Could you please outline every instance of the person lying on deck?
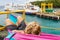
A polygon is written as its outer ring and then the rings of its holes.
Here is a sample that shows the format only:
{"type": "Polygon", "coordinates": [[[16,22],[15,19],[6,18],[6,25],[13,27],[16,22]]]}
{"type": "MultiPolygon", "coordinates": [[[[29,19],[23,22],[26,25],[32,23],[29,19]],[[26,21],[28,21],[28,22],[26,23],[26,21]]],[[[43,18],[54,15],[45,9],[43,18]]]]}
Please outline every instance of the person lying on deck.
{"type": "Polygon", "coordinates": [[[24,22],[22,17],[18,16],[17,18],[18,20],[17,25],[18,23],[18,26],[14,24],[14,23],[9,20],[11,19],[6,19],[6,28],[12,30],[12,32],[17,32],[15,33],[19,32],[18,33],[28,34],[32,34],[39,35],[41,31],[40,25],[36,22],[32,22],[26,25],[25,22],[24,22]],[[23,23],[22,25],[20,24],[23,23]]]}
{"type": "Polygon", "coordinates": [[[25,29],[26,30],[13,30],[12,32],[20,33],[25,34],[30,34],[39,35],[41,33],[41,29],[39,24],[36,22],[32,22],[28,24],[27,25],[25,29]]]}
{"type": "Polygon", "coordinates": [[[18,20],[17,23],[19,25],[15,25],[8,17],[6,20],[6,29],[13,30],[24,30],[26,26],[26,25],[22,17],[18,16],[17,19],[18,20]]]}

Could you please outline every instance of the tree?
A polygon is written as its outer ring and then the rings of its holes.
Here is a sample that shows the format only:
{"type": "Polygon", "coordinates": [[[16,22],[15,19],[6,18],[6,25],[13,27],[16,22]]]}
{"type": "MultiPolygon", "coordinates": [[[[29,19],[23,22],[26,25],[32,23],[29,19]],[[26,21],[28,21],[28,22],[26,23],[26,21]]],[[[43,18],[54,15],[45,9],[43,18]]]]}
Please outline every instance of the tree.
{"type": "Polygon", "coordinates": [[[31,3],[34,5],[39,5],[37,6],[41,7],[41,3],[43,2],[48,3],[53,3],[54,8],[60,8],[60,0],[47,0],[43,1],[36,1],[31,3]]]}

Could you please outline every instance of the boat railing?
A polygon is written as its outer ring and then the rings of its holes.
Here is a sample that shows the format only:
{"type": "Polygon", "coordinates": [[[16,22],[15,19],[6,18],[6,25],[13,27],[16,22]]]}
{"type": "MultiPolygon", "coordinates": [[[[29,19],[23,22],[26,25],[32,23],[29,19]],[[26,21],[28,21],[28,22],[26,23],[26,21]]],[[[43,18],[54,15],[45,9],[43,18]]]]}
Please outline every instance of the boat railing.
{"type": "MultiPolygon", "coordinates": [[[[22,12],[23,14],[22,13],[22,17],[25,21],[25,10],[17,10],[13,11],[0,11],[0,15],[6,14],[7,15],[6,18],[8,18],[8,15],[14,13],[18,12],[22,12]]],[[[5,29],[7,27],[2,25],[0,25],[4,27],[0,27],[0,31],[5,29]]]]}

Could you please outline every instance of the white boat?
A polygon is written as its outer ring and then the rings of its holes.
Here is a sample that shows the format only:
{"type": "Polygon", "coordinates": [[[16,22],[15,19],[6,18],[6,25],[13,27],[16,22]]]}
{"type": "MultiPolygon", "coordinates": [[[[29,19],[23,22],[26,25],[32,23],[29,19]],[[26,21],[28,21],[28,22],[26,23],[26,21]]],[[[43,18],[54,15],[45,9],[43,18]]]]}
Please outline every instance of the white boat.
{"type": "Polygon", "coordinates": [[[29,4],[23,5],[25,4],[20,4],[18,5],[9,5],[5,6],[5,9],[14,10],[25,10],[26,12],[26,14],[30,14],[35,13],[40,11],[40,8],[37,6],[36,6],[29,4]]]}
{"type": "Polygon", "coordinates": [[[31,14],[34,13],[32,14],[39,12],[40,10],[41,9],[37,6],[31,5],[27,7],[26,12],[27,14],[31,14]]]}

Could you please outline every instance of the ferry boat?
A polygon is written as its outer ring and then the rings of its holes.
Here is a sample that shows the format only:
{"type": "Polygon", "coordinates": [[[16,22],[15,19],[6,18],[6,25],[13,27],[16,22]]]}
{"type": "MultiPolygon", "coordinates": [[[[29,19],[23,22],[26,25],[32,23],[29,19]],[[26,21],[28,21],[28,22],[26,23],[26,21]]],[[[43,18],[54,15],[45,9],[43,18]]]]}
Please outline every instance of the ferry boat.
{"type": "Polygon", "coordinates": [[[28,7],[27,5],[26,14],[35,14],[40,11],[40,8],[38,6],[30,5],[28,7]]]}
{"type": "Polygon", "coordinates": [[[9,10],[13,11],[11,10],[25,10],[26,12],[26,14],[35,14],[35,13],[40,11],[40,8],[37,6],[30,4],[24,4],[26,5],[22,4],[17,5],[19,4],[15,5],[7,5],[5,6],[5,10],[9,9],[9,10]]]}

